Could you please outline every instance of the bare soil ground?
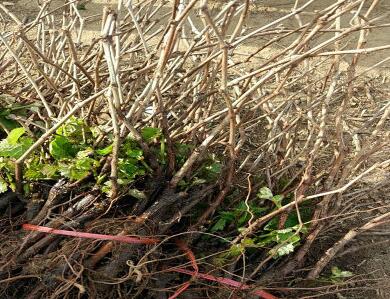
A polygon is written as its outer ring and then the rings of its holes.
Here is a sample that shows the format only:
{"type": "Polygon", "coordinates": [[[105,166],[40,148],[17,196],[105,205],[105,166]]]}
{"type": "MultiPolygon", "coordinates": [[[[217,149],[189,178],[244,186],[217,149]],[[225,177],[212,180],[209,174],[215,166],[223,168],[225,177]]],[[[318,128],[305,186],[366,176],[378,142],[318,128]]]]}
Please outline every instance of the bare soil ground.
{"type": "MultiPolygon", "coordinates": [[[[293,1],[287,0],[279,0],[276,4],[274,0],[255,0],[253,4],[247,23],[247,28],[257,28],[269,23],[274,20],[279,18],[291,11],[293,1]]],[[[94,16],[86,23],[84,38],[88,39],[99,36],[101,28],[100,19],[104,6],[117,7],[118,0],[90,0],[86,1],[85,10],[80,11],[82,15],[89,16],[94,16]]],[[[14,5],[10,6],[10,10],[14,12],[20,19],[26,18],[32,18],[38,12],[37,1],[25,0],[16,0],[14,5]]],[[[366,47],[373,47],[386,45],[390,44],[390,38],[389,29],[386,27],[372,30],[366,47]]],[[[335,0],[323,0],[316,1],[301,14],[302,22],[304,23],[312,19],[316,11],[326,8],[335,2],[335,0]]],[[[390,55],[390,48],[382,51],[367,55],[360,61],[359,66],[364,69],[369,67],[382,60],[390,55]]],[[[385,23],[390,21],[390,1],[384,0],[379,5],[374,16],[384,16],[385,23]]],[[[245,53],[253,52],[256,47],[265,43],[266,39],[259,38],[242,47],[242,52],[245,53]]],[[[390,60],[374,70],[372,74],[382,73],[386,74],[390,74],[390,60]]],[[[268,58],[274,52],[273,48],[263,50],[257,57],[260,60],[268,58]]],[[[297,21],[292,19],[288,19],[281,25],[287,28],[297,27],[297,21]]],[[[52,5],[53,9],[64,4],[64,0],[53,0],[52,5]]],[[[224,1],[209,1],[216,11],[224,1]]],[[[349,61],[347,56],[344,61],[343,67],[347,68],[349,61]]],[[[167,7],[165,12],[169,13],[169,8],[167,7]]],[[[162,18],[160,22],[164,22],[166,18],[162,18]]],[[[351,39],[351,45],[356,41],[351,39]]],[[[285,46],[281,42],[280,47],[285,46]]],[[[325,39],[326,35],[322,37],[325,39]]]]}

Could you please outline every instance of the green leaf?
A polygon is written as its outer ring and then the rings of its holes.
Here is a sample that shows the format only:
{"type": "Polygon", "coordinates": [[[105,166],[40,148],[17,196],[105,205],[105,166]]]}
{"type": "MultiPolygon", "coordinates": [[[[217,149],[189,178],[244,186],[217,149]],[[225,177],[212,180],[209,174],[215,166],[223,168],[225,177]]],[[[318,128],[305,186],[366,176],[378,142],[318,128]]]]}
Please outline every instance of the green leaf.
{"type": "Polygon", "coordinates": [[[118,166],[119,172],[122,178],[129,180],[135,179],[134,178],[138,175],[143,175],[145,174],[145,170],[144,169],[139,167],[136,165],[135,161],[130,160],[126,160],[120,159],[118,166]]]}
{"type": "Polygon", "coordinates": [[[221,172],[222,166],[222,164],[214,157],[212,157],[202,165],[197,174],[198,177],[205,179],[208,181],[212,181],[216,180],[221,172]]]}
{"type": "Polygon", "coordinates": [[[108,176],[105,174],[101,175],[98,175],[96,178],[96,185],[101,185],[106,178],[108,176]]]}
{"type": "Polygon", "coordinates": [[[273,218],[264,226],[264,230],[269,231],[271,231],[277,229],[278,224],[279,220],[279,217],[275,217],[273,218]]]}
{"type": "Polygon", "coordinates": [[[5,157],[18,158],[23,155],[24,152],[31,146],[33,142],[31,138],[25,137],[21,137],[19,143],[14,145],[13,144],[9,144],[6,139],[1,141],[0,144],[0,155],[1,157],[5,157]]]}
{"type": "Polygon", "coordinates": [[[126,151],[126,155],[131,158],[133,158],[139,160],[143,160],[143,151],[140,149],[130,149],[126,151]]]}
{"type": "Polygon", "coordinates": [[[158,153],[158,160],[162,165],[166,165],[167,159],[166,160],[167,156],[165,141],[162,137],[160,144],[160,149],[158,153]]]}
{"type": "Polygon", "coordinates": [[[5,116],[2,116],[0,111],[0,128],[4,128],[3,129],[8,131],[19,127],[19,123],[11,119],[9,119],[5,116]]]}
{"type": "Polygon", "coordinates": [[[112,153],[113,146],[112,144],[102,149],[100,149],[96,150],[96,152],[98,155],[105,156],[112,153]]]}
{"type": "Polygon", "coordinates": [[[295,234],[289,238],[289,241],[296,246],[297,244],[298,246],[298,244],[301,239],[302,238],[298,235],[300,234],[295,234]]]}
{"type": "Polygon", "coordinates": [[[178,182],[178,187],[185,188],[189,186],[190,184],[183,179],[178,182]]]}
{"type": "Polygon", "coordinates": [[[235,257],[241,255],[245,250],[245,248],[240,244],[235,244],[230,247],[228,252],[227,253],[228,256],[231,257],[235,257]]]}
{"type": "Polygon", "coordinates": [[[246,212],[242,213],[242,216],[238,219],[237,223],[240,228],[242,226],[249,221],[251,216],[248,212],[246,212]]]}
{"type": "Polygon", "coordinates": [[[0,194],[5,192],[9,189],[8,188],[7,184],[4,180],[0,179],[0,194]]]}
{"type": "Polygon", "coordinates": [[[191,183],[191,186],[194,186],[204,184],[208,181],[207,180],[196,177],[195,177],[191,183]]]}
{"type": "Polygon", "coordinates": [[[220,217],[225,219],[229,222],[233,221],[236,217],[234,212],[228,211],[224,211],[223,213],[222,211],[220,217]]]}
{"type": "Polygon", "coordinates": [[[341,269],[336,266],[335,266],[331,268],[331,274],[332,272],[331,278],[335,278],[338,279],[342,278],[346,278],[350,277],[354,275],[352,272],[348,271],[341,270],[341,269]]]}
{"type": "MultiPolygon", "coordinates": [[[[288,216],[287,221],[286,219],[285,227],[291,227],[295,226],[299,224],[299,221],[298,216],[296,210],[293,210],[288,216]]],[[[310,221],[311,219],[311,214],[312,212],[310,208],[299,208],[299,212],[301,217],[301,219],[304,223],[310,221]]]]}
{"type": "Polygon", "coordinates": [[[91,158],[87,157],[83,157],[76,160],[76,164],[75,164],[78,169],[88,171],[88,172],[92,170],[96,167],[99,166],[99,162],[91,158]]]}
{"type": "Polygon", "coordinates": [[[158,128],[148,127],[146,127],[141,130],[141,135],[144,140],[148,142],[152,140],[161,136],[162,134],[160,129],[158,128]]]}
{"type": "Polygon", "coordinates": [[[224,254],[217,256],[213,258],[212,259],[212,263],[216,266],[222,268],[228,261],[226,257],[226,255],[222,255],[224,254]]]}
{"type": "Polygon", "coordinates": [[[295,228],[290,227],[292,228],[288,228],[277,230],[275,230],[275,233],[280,234],[284,234],[292,232],[294,229],[295,228]]]}
{"type": "Polygon", "coordinates": [[[89,157],[93,155],[93,149],[89,147],[84,150],[78,152],[76,156],[77,159],[81,159],[89,157]]]}
{"type": "Polygon", "coordinates": [[[92,138],[92,133],[90,128],[86,125],[84,120],[73,117],[71,117],[66,123],[56,130],[57,135],[59,135],[67,138],[69,142],[80,145],[84,143],[88,140],[89,137],[92,138]]]}
{"type": "Polygon", "coordinates": [[[45,164],[42,168],[41,172],[45,175],[46,178],[51,178],[55,177],[55,175],[58,170],[58,166],[56,165],[45,164]]]}
{"type": "Polygon", "coordinates": [[[276,242],[276,235],[272,234],[270,235],[263,235],[258,238],[257,237],[256,244],[257,244],[262,247],[264,247],[275,242],[276,242]]]}
{"type": "Polygon", "coordinates": [[[109,194],[111,192],[112,186],[111,181],[106,181],[102,187],[101,189],[103,193],[109,194]]]}
{"type": "Polygon", "coordinates": [[[210,173],[215,174],[219,174],[221,172],[222,166],[220,162],[217,161],[205,167],[205,169],[209,171],[210,173]]]}
{"type": "Polygon", "coordinates": [[[241,244],[245,247],[256,247],[255,241],[251,238],[244,238],[241,242],[241,244]]]}
{"type": "Polygon", "coordinates": [[[29,184],[23,184],[23,190],[24,194],[29,194],[31,191],[31,185],[29,184]]]}
{"type": "MultiPolygon", "coordinates": [[[[288,217],[285,223],[285,228],[290,228],[299,225],[298,214],[297,216],[296,210],[293,210],[288,216],[288,217]]],[[[301,218],[304,223],[310,221],[311,217],[311,210],[312,209],[304,207],[306,208],[300,208],[299,210],[301,218]]],[[[269,231],[276,230],[279,222],[279,217],[274,217],[264,226],[264,230],[269,231]]],[[[301,231],[303,233],[305,232],[307,228],[304,225],[301,231]]]]}
{"type": "Polygon", "coordinates": [[[37,160],[32,163],[31,163],[25,173],[26,178],[33,180],[46,179],[50,179],[54,178],[56,173],[58,169],[57,165],[42,164],[39,160],[37,160]]]}
{"type": "Polygon", "coordinates": [[[11,114],[11,109],[7,108],[2,108],[4,109],[0,109],[0,116],[9,116],[7,115],[11,114]]]}
{"type": "MultiPolygon", "coordinates": [[[[293,244],[291,243],[289,243],[277,248],[276,253],[278,257],[279,257],[290,254],[290,253],[294,252],[294,248],[295,248],[293,244]]],[[[272,252],[272,251],[273,250],[269,251],[272,252]]]]}
{"type": "Polygon", "coordinates": [[[268,208],[267,207],[263,207],[255,206],[250,205],[251,210],[254,214],[258,216],[262,214],[264,214],[262,213],[268,210],[268,208]]]}
{"type": "Polygon", "coordinates": [[[276,241],[277,243],[281,243],[286,242],[295,243],[299,242],[300,238],[299,236],[292,231],[290,232],[280,232],[284,230],[279,230],[281,231],[276,231],[277,233],[276,237],[276,241]]]}
{"type": "Polygon", "coordinates": [[[92,172],[99,166],[99,162],[89,157],[79,157],[84,155],[84,153],[79,155],[78,154],[78,158],[74,161],[72,160],[65,160],[59,163],[59,170],[61,174],[63,176],[73,180],[79,180],[84,178],[90,174],[92,172]]]}
{"type": "Polygon", "coordinates": [[[273,195],[271,190],[267,187],[262,187],[257,194],[257,197],[261,199],[272,199],[273,195]]]}
{"type": "Polygon", "coordinates": [[[272,200],[272,201],[276,206],[278,209],[282,207],[282,201],[284,197],[281,195],[276,195],[274,196],[273,196],[271,200],[272,200]]]}
{"type": "Polygon", "coordinates": [[[210,232],[222,231],[225,227],[227,223],[227,219],[223,218],[220,218],[212,227],[210,230],[210,232]]]}
{"type": "Polygon", "coordinates": [[[45,178],[45,176],[41,173],[42,167],[40,164],[33,164],[35,165],[30,165],[30,167],[26,170],[24,176],[28,179],[34,180],[41,179],[45,178]]]}
{"type": "Polygon", "coordinates": [[[130,195],[135,198],[141,200],[146,200],[147,198],[146,194],[142,191],[135,189],[130,189],[129,191],[129,195],[130,195]]]}
{"type": "Polygon", "coordinates": [[[175,154],[176,162],[178,166],[182,166],[184,164],[188,157],[191,151],[191,146],[187,144],[180,143],[176,143],[175,146],[175,154]]]}
{"type": "Polygon", "coordinates": [[[21,146],[21,150],[23,154],[26,150],[27,150],[32,146],[34,142],[32,138],[28,137],[22,137],[19,139],[19,143],[17,143],[21,146]]]}
{"type": "Polygon", "coordinates": [[[17,144],[20,137],[26,132],[24,128],[22,127],[18,128],[16,128],[11,131],[8,136],[6,140],[7,140],[8,144],[12,145],[16,145],[17,144]]]}
{"type": "Polygon", "coordinates": [[[62,136],[57,136],[50,142],[49,147],[49,151],[52,156],[57,160],[59,160],[69,158],[73,158],[77,152],[77,151],[71,142],[66,137],[62,136]]]}
{"type": "Polygon", "coordinates": [[[245,201],[240,201],[237,206],[234,210],[238,216],[241,212],[247,211],[247,203],[246,205],[245,201]]]}
{"type": "Polygon", "coordinates": [[[237,231],[240,233],[244,232],[245,230],[246,232],[246,227],[241,227],[237,228],[237,231]]]}
{"type": "Polygon", "coordinates": [[[22,154],[21,151],[20,145],[11,145],[5,140],[4,140],[0,142],[0,156],[5,157],[16,157],[22,154]]]}

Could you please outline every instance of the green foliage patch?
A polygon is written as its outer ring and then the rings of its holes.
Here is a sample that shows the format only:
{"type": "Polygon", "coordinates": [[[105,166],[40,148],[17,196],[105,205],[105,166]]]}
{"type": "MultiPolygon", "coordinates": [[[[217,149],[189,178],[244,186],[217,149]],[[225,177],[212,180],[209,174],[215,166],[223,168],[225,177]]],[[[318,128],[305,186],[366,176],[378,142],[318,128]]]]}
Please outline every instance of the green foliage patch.
{"type": "MultiPolygon", "coordinates": [[[[81,119],[71,117],[64,125],[60,126],[47,142],[35,151],[25,160],[24,169],[24,179],[28,182],[43,180],[56,180],[60,178],[64,178],[75,181],[87,178],[94,182],[103,192],[108,194],[111,189],[111,182],[108,174],[99,172],[105,160],[113,152],[113,135],[105,134],[100,143],[94,144],[104,130],[97,127],[90,127],[81,119]]],[[[143,192],[132,188],[131,184],[140,178],[150,175],[153,171],[145,160],[143,151],[138,143],[129,136],[121,142],[118,160],[118,184],[128,190],[129,194],[137,198],[146,198],[143,192]]],[[[16,127],[11,130],[4,139],[0,141],[0,193],[5,193],[8,189],[15,190],[14,177],[14,163],[35,141],[27,135],[26,130],[22,127],[16,127]]],[[[164,137],[160,128],[144,127],[141,131],[141,135],[144,141],[148,143],[152,153],[156,155],[157,159],[163,167],[166,163],[166,150],[164,137]]],[[[217,178],[221,170],[221,163],[213,156],[206,160],[198,169],[195,176],[190,179],[187,186],[206,183],[217,178]]],[[[191,152],[191,146],[186,144],[175,144],[177,167],[181,167],[189,156],[191,152]]],[[[37,131],[38,137],[41,132],[37,131]]]]}
{"type": "MultiPolygon", "coordinates": [[[[278,228],[280,217],[274,217],[264,226],[262,230],[254,233],[252,237],[247,237],[242,240],[240,244],[236,244],[230,247],[227,252],[221,254],[215,259],[219,265],[242,254],[247,250],[266,249],[275,259],[292,253],[299,244],[302,238],[307,232],[307,228],[306,223],[310,220],[311,210],[307,207],[302,207],[299,211],[299,216],[295,210],[289,213],[282,229],[278,228]],[[301,225],[299,218],[303,222],[301,225]]],[[[215,233],[221,232],[231,234],[234,230],[238,233],[242,232],[249,223],[250,220],[254,220],[279,208],[285,203],[282,202],[290,200],[281,195],[275,195],[268,187],[261,187],[256,195],[256,199],[245,201],[241,201],[234,207],[224,211],[219,212],[210,228],[210,232],[215,233]],[[270,206],[269,202],[273,203],[270,206]]]]}

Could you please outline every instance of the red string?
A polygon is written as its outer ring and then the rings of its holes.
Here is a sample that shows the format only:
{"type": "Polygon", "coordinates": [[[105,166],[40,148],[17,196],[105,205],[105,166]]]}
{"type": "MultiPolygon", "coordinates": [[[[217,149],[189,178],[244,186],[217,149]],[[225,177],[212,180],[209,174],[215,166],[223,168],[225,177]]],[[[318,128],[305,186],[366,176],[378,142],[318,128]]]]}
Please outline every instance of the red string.
{"type": "Polygon", "coordinates": [[[193,268],[196,274],[199,272],[199,268],[197,264],[195,255],[194,254],[184,241],[178,239],[176,240],[175,241],[176,245],[184,252],[190,261],[193,268]]]}
{"type": "MultiPolygon", "coordinates": [[[[196,260],[196,258],[194,254],[184,241],[177,239],[176,238],[175,242],[178,247],[184,252],[190,261],[192,266],[194,270],[194,275],[191,277],[193,278],[198,274],[199,270],[196,260]]],[[[190,286],[191,280],[187,282],[181,287],[170,297],[167,299],[173,299],[177,297],[182,293],[190,286]]]]}
{"type": "Polygon", "coordinates": [[[30,224],[23,224],[23,229],[32,231],[36,231],[45,233],[76,237],[83,238],[103,240],[117,241],[126,243],[135,244],[155,244],[161,241],[155,238],[133,237],[125,236],[121,236],[115,235],[117,236],[110,235],[90,233],[74,231],[64,230],[55,229],[47,227],[34,225],[30,224]]]}
{"type": "Polygon", "coordinates": [[[174,299],[176,298],[181,294],[190,286],[190,282],[185,282],[173,295],[168,298],[169,299],[174,299]]]}
{"type": "MultiPolygon", "coordinates": [[[[155,244],[161,241],[156,238],[135,237],[99,234],[74,231],[62,230],[41,226],[29,224],[23,224],[22,228],[25,230],[41,232],[51,234],[55,234],[74,237],[103,240],[115,241],[133,244],[155,244]]],[[[199,269],[194,254],[183,241],[177,239],[176,243],[179,248],[184,251],[190,261],[194,271],[187,270],[182,268],[171,268],[169,271],[190,275],[194,278],[199,278],[220,283],[240,290],[245,290],[250,289],[250,286],[234,280],[226,278],[218,277],[208,274],[199,273],[199,269]]],[[[259,296],[265,299],[278,299],[278,298],[263,290],[252,290],[251,293],[259,296]]],[[[188,281],[181,286],[169,299],[173,299],[178,297],[182,293],[190,286],[190,282],[188,281]]]]}
{"type": "MultiPolygon", "coordinates": [[[[231,279],[213,276],[209,274],[198,273],[181,268],[172,268],[168,270],[170,271],[187,274],[199,278],[211,281],[214,281],[237,289],[244,290],[250,289],[250,286],[237,281],[231,279]]],[[[261,297],[261,298],[268,299],[278,299],[278,298],[267,292],[263,290],[254,290],[250,292],[261,297]]]]}

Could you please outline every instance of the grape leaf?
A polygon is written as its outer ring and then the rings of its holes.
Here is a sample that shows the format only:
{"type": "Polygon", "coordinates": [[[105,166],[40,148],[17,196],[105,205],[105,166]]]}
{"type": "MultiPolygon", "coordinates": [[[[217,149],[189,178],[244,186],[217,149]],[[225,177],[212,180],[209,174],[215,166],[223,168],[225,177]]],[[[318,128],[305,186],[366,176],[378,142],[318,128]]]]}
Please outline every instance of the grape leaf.
{"type": "Polygon", "coordinates": [[[230,247],[228,253],[227,251],[227,256],[230,257],[236,257],[242,254],[245,250],[244,246],[243,246],[240,244],[235,244],[230,247]]]}
{"type": "Polygon", "coordinates": [[[135,198],[141,200],[146,200],[147,198],[146,194],[144,192],[137,189],[130,189],[129,191],[129,195],[130,195],[135,198]]]}
{"type": "Polygon", "coordinates": [[[4,180],[0,179],[0,194],[6,192],[8,189],[7,184],[4,180]]]}
{"type": "Polygon", "coordinates": [[[213,163],[205,167],[206,170],[213,174],[219,174],[221,171],[222,166],[221,163],[220,163],[216,161],[216,162],[213,163]]]}
{"type": "Polygon", "coordinates": [[[118,168],[122,178],[129,180],[133,179],[138,175],[144,175],[145,173],[144,169],[141,168],[136,165],[133,161],[129,160],[123,161],[125,160],[120,160],[118,164],[118,168]]]}
{"type": "Polygon", "coordinates": [[[278,209],[282,207],[282,201],[284,197],[282,196],[284,195],[276,195],[272,197],[271,200],[275,205],[278,209]]]}
{"type": "Polygon", "coordinates": [[[338,278],[347,278],[353,276],[353,273],[349,271],[346,271],[342,270],[336,266],[334,266],[331,268],[332,278],[340,279],[338,278]]]}
{"type": "Polygon", "coordinates": [[[57,136],[50,142],[49,147],[49,151],[52,156],[57,160],[59,160],[68,158],[72,158],[76,155],[76,150],[73,145],[66,137],[62,136],[57,136]]]}
{"type": "Polygon", "coordinates": [[[276,250],[277,256],[280,257],[288,254],[294,252],[294,246],[291,242],[280,247],[276,250]]]}
{"type": "Polygon", "coordinates": [[[47,164],[43,166],[41,171],[45,176],[47,178],[53,178],[58,170],[58,167],[55,165],[54,165],[47,164]]]}
{"type": "Polygon", "coordinates": [[[111,153],[112,153],[113,146],[112,144],[102,149],[100,149],[96,150],[96,153],[102,156],[105,156],[111,153]]]}
{"type": "Polygon", "coordinates": [[[146,127],[141,130],[141,131],[142,138],[147,142],[159,137],[162,135],[161,131],[159,128],[147,127],[146,127]]]}
{"type": "Polygon", "coordinates": [[[24,152],[31,146],[33,142],[31,138],[25,137],[26,138],[21,138],[19,143],[15,144],[9,144],[6,139],[1,141],[0,144],[0,156],[5,157],[18,158],[23,155],[24,152]]]}
{"type": "Polygon", "coordinates": [[[7,140],[8,144],[12,145],[16,145],[17,144],[20,137],[25,133],[25,129],[23,127],[19,127],[12,130],[9,134],[6,140],[7,140]]]}
{"type": "Polygon", "coordinates": [[[140,149],[129,149],[126,151],[126,155],[131,158],[134,158],[138,160],[142,160],[143,158],[143,151],[140,149]]]}
{"type": "Polygon", "coordinates": [[[9,119],[5,116],[2,116],[0,111],[0,128],[2,128],[6,130],[11,130],[17,128],[19,125],[16,121],[9,119]]]}
{"type": "Polygon", "coordinates": [[[214,232],[223,230],[225,227],[227,223],[227,219],[225,218],[220,218],[212,227],[210,230],[210,232],[214,233],[214,232]]]}
{"type": "Polygon", "coordinates": [[[89,175],[92,171],[94,171],[99,164],[99,162],[91,158],[87,157],[78,157],[77,159],[73,160],[65,160],[59,163],[59,170],[61,174],[62,175],[73,180],[79,180],[84,178],[89,175]]]}
{"type": "Polygon", "coordinates": [[[273,196],[272,191],[267,187],[262,187],[257,194],[257,197],[261,199],[271,199],[273,196]]]}

